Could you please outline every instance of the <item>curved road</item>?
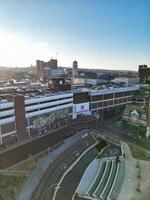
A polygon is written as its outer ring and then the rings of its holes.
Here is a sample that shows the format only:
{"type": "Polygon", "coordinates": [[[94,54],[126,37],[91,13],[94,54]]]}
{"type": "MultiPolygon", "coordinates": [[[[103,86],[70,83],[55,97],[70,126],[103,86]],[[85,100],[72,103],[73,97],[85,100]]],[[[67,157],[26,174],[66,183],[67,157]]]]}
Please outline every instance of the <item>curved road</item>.
{"type": "Polygon", "coordinates": [[[78,185],[84,172],[87,167],[93,160],[98,154],[99,152],[97,148],[95,147],[94,147],[85,154],[74,167],[65,177],[60,186],[60,188],[57,193],[56,196],[55,200],[71,200],[78,185]]]}

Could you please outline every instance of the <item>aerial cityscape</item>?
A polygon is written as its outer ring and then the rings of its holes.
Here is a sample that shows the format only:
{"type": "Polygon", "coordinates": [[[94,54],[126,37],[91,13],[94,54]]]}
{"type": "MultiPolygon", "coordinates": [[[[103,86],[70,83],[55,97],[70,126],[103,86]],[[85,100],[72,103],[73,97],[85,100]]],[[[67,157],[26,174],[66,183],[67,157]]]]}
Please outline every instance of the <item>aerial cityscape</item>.
{"type": "Polygon", "coordinates": [[[24,1],[7,0],[0,3],[0,140],[0,200],[150,200],[150,36],[150,0],[130,0],[124,1],[114,0],[74,1],[70,0],[54,1],[24,1]]]}

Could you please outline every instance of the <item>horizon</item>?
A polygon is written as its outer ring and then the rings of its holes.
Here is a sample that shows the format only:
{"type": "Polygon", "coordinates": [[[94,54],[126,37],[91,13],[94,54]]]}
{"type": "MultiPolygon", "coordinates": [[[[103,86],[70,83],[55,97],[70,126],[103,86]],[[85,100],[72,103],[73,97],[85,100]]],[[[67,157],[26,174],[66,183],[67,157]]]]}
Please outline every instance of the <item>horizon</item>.
{"type": "MultiPolygon", "coordinates": [[[[138,68],[137,66],[137,70],[127,69],[128,70],[124,69],[115,69],[101,68],[92,67],[88,67],[84,66],[86,67],[81,67],[77,68],[80,70],[84,69],[91,70],[99,70],[114,71],[125,71],[138,72],[138,68]]],[[[0,66],[0,68],[7,68],[16,69],[14,68],[21,69],[25,69],[23,68],[27,69],[26,68],[36,67],[36,65],[31,65],[29,66],[24,67],[12,66],[0,66]]],[[[67,68],[72,68],[72,66],[59,66],[58,64],[58,67],[67,68]]]]}
{"type": "Polygon", "coordinates": [[[58,59],[58,66],[71,67],[73,60],[77,60],[79,64],[79,68],[89,68],[103,70],[126,70],[137,71],[140,64],[150,65],[150,28],[149,24],[150,20],[150,11],[149,13],[150,4],[150,0],[129,0],[122,2],[118,0],[112,1],[97,0],[91,1],[87,0],[79,1],[71,1],[67,0],[61,1],[56,0],[54,1],[33,1],[20,2],[7,0],[0,3],[0,59],[0,66],[19,67],[28,67],[31,65],[35,65],[36,59],[47,61],[52,57],[58,59]]]}

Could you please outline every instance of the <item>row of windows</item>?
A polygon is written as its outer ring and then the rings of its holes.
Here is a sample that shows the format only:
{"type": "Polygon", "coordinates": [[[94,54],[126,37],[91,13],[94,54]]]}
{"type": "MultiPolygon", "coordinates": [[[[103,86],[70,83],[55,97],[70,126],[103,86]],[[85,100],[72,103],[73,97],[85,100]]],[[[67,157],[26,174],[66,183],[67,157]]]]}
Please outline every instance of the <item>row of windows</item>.
{"type": "Polygon", "coordinates": [[[11,122],[13,123],[6,124],[1,126],[1,133],[3,134],[11,132],[15,130],[15,122],[11,122]]]}
{"type": "Polygon", "coordinates": [[[130,98],[116,99],[114,101],[112,100],[105,101],[96,103],[92,103],[91,106],[92,109],[95,109],[96,108],[109,106],[114,104],[118,104],[130,101],[132,101],[132,97],[128,97],[130,98]]]}
{"type": "Polygon", "coordinates": [[[93,96],[91,97],[91,101],[97,101],[110,99],[123,97],[126,96],[130,96],[133,94],[130,92],[126,92],[128,93],[120,93],[108,94],[93,96]]]}
{"type": "Polygon", "coordinates": [[[75,104],[87,102],[89,101],[89,96],[88,92],[84,92],[82,93],[74,93],[73,96],[73,103],[75,104]]]}

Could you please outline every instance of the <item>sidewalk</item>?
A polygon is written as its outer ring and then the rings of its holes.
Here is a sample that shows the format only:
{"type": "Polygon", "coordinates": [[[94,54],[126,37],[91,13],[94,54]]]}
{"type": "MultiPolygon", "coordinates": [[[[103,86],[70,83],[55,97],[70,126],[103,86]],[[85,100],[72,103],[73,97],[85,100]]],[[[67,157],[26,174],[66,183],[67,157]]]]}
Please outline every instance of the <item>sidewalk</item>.
{"type": "Polygon", "coordinates": [[[123,184],[119,195],[117,199],[118,200],[146,200],[150,199],[150,162],[141,160],[139,162],[139,168],[135,167],[137,166],[137,160],[133,158],[129,147],[127,144],[127,143],[122,142],[123,147],[125,154],[125,175],[123,184]],[[140,173],[141,179],[137,178],[137,177],[139,174],[139,169],[142,172],[140,173]],[[136,191],[137,188],[141,191],[139,192],[136,191]],[[140,185],[139,183],[140,180],[140,185]]]}
{"type": "Polygon", "coordinates": [[[47,169],[48,169],[49,165],[53,163],[54,161],[55,160],[68,149],[80,139],[83,133],[83,132],[77,134],[72,136],[72,137],[65,140],[64,144],[54,151],[55,152],[49,153],[49,155],[45,158],[47,159],[43,159],[39,165],[30,177],[27,182],[23,190],[20,194],[17,200],[30,200],[31,197],[33,192],[34,192],[39,183],[47,169]]]}

